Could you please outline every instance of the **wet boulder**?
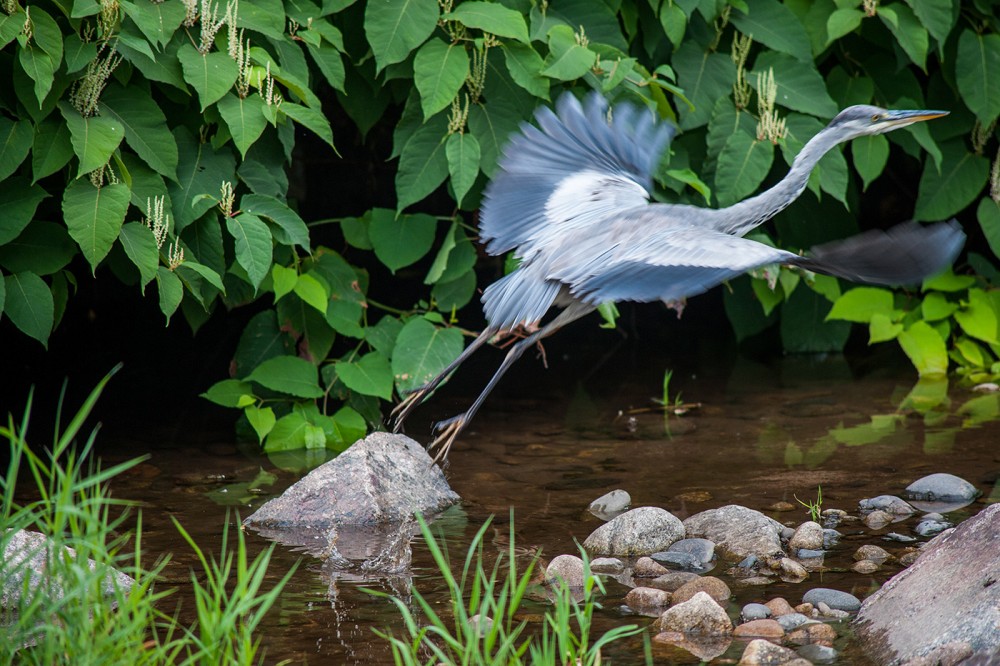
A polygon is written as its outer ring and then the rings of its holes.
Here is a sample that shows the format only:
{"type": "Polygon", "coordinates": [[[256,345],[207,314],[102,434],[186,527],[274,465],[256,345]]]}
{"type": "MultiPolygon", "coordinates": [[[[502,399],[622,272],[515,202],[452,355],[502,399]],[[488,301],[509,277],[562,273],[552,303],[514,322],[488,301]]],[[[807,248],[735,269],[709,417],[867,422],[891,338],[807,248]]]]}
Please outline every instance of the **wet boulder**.
{"type": "Polygon", "coordinates": [[[994,504],[952,530],[939,535],[926,546],[911,566],[891,579],[879,590],[865,600],[856,619],[856,633],[863,651],[877,663],[896,664],[919,659],[948,644],[967,644],[975,654],[992,654],[1000,650],[1000,633],[996,629],[1000,622],[1000,553],[996,536],[1000,531],[1000,504],[994,504]]]}
{"type": "Polygon", "coordinates": [[[620,489],[616,489],[598,498],[591,503],[588,508],[589,512],[602,520],[610,520],[628,510],[631,504],[631,498],[628,492],[620,489]]]}
{"type": "Polygon", "coordinates": [[[681,521],[666,510],[656,507],[639,507],[620,515],[599,527],[587,537],[583,545],[587,552],[593,554],[615,556],[634,556],[645,555],[664,550],[677,541],[685,537],[685,531],[681,521]]]}
{"type": "Polygon", "coordinates": [[[782,524],[758,511],[737,505],[729,505],[695,514],[684,521],[684,527],[688,537],[698,537],[707,539],[715,543],[716,550],[733,559],[742,559],[752,554],[767,562],[780,559],[785,555],[781,543],[782,524]]]}
{"type": "Polygon", "coordinates": [[[971,483],[957,476],[946,473],[936,473],[921,478],[907,486],[902,495],[922,509],[930,511],[949,511],[969,504],[980,494],[979,490],[971,483]]]}
{"type": "Polygon", "coordinates": [[[675,605],[662,613],[656,624],[659,631],[680,633],[682,634],[727,636],[731,635],[733,628],[732,622],[724,609],[705,592],[698,592],[691,598],[675,605]]]}

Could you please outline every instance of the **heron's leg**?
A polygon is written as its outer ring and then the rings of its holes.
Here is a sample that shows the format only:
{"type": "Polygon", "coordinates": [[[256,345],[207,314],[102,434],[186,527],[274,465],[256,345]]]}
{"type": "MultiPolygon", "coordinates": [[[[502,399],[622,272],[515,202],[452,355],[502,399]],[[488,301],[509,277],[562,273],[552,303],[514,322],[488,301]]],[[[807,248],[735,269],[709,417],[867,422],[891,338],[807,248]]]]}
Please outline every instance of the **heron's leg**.
{"type": "Polygon", "coordinates": [[[428,383],[413,390],[393,409],[390,415],[393,421],[393,432],[398,432],[405,420],[414,409],[425,401],[428,396],[442,383],[444,379],[498,332],[495,328],[487,327],[463,350],[461,354],[440,373],[428,383]]]}
{"type": "Polygon", "coordinates": [[[550,322],[538,330],[524,338],[511,347],[501,364],[485,387],[466,412],[457,416],[435,424],[434,431],[438,434],[428,447],[428,450],[440,449],[435,458],[436,462],[446,457],[454,441],[472,419],[487,397],[505,373],[527,349],[543,338],[555,332],[568,323],[588,313],[595,308],[578,303],[564,310],[550,322]]]}

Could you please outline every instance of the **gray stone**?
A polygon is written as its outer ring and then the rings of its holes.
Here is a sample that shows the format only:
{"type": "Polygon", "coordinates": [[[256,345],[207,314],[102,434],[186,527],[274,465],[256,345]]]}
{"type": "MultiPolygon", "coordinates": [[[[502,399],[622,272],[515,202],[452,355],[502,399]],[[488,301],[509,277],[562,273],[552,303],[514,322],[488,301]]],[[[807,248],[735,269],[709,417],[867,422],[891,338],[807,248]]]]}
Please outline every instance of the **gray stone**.
{"type": "Polygon", "coordinates": [[[825,528],[823,531],[823,549],[830,549],[838,544],[843,535],[835,529],[829,528],[825,528]]]}
{"type": "Polygon", "coordinates": [[[849,593],[828,588],[815,588],[806,592],[803,596],[803,602],[812,604],[817,607],[819,603],[823,603],[832,609],[843,610],[849,612],[856,612],[861,606],[861,601],[855,596],[849,593]]]}
{"type": "Polygon", "coordinates": [[[803,549],[812,550],[821,550],[824,544],[823,531],[822,526],[812,521],[808,521],[801,524],[795,531],[789,541],[789,550],[796,551],[803,549]]]}
{"type": "Polygon", "coordinates": [[[924,477],[912,483],[905,489],[903,496],[908,499],[923,502],[951,504],[969,503],[977,497],[980,493],[974,485],[963,479],[954,475],[945,473],[936,473],[924,477]]]}
{"type": "Polygon", "coordinates": [[[688,536],[705,538],[715,542],[717,550],[734,559],[742,559],[752,554],[766,561],[776,560],[786,555],[782,549],[780,537],[783,527],[780,523],[758,511],[737,505],[729,505],[695,514],[683,522],[688,536]]]}
{"type": "Polygon", "coordinates": [[[700,538],[686,538],[672,544],[668,549],[668,552],[678,552],[687,553],[695,557],[700,563],[707,564],[711,562],[715,559],[715,544],[711,540],[700,538]]]}
{"type": "Polygon", "coordinates": [[[699,575],[689,572],[668,572],[650,580],[646,581],[646,585],[671,592],[673,592],[692,580],[699,578],[699,575]]]}
{"type": "Polygon", "coordinates": [[[641,612],[647,610],[664,608],[670,605],[672,594],[667,591],[655,588],[647,587],[637,587],[630,590],[627,594],[624,600],[625,604],[631,608],[641,612]]]}
{"type": "Polygon", "coordinates": [[[666,574],[669,570],[665,567],[657,563],[648,556],[644,556],[637,559],[633,566],[633,576],[637,578],[654,578],[666,574]]]}
{"type": "Polygon", "coordinates": [[[766,619],[771,617],[772,613],[771,609],[766,605],[758,603],[748,603],[742,608],[741,617],[744,621],[749,621],[761,619],[766,619]]]}
{"type": "Polygon", "coordinates": [[[948,643],[967,642],[974,653],[990,653],[1000,649],[1000,584],[1000,550],[997,546],[997,535],[1000,531],[1000,504],[993,504],[955,528],[936,537],[926,546],[912,565],[891,579],[865,601],[855,621],[861,647],[876,663],[895,664],[924,655],[948,643]]]}
{"type": "Polygon", "coordinates": [[[334,459],[318,467],[290,487],[280,496],[266,503],[243,522],[251,528],[304,529],[314,530],[346,525],[377,526],[405,522],[417,511],[429,516],[457,503],[461,499],[449,486],[441,471],[418,443],[403,435],[376,432],[358,441],[334,459]]]}
{"type": "Polygon", "coordinates": [[[696,572],[704,570],[706,568],[698,558],[690,553],[669,551],[662,551],[651,554],[649,557],[659,564],[669,569],[675,570],[696,572]]]}
{"type": "Polygon", "coordinates": [[[891,557],[890,553],[877,545],[866,544],[859,547],[852,557],[857,561],[868,560],[876,562],[883,562],[887,560],[891,557]]]}
{"type": "Polygon", "coordinates": [[[799,658],[796,652],[788,648],[777,645],[765,639],[757,639],[748,643],[737,666],[783,666],[789,664],[799,658]]]}
{"type": "Polygon", "coordinates": [[[819,560],[821,564],[826,554],[826,551],[822,550],[798,549],[795,554],[800,560],[819,560]]]}
{"type": "Polygon", "coordinates": [[[546,582],[557,586],[560,580],[565,581],[568,587],[573,588],[582,588],[585,583],[585,575],[583,562],[581,558],[573,555],[564,554],[556,557],[547,565],[545,572],[545,578],[546,582]]]}
{"type": "Polygon", "coordinates": [[[732,633],[733,625],[725,610],[705,592],[699,592],[690,599],[674,606],[663,613],[657,622],[657,628],[661,631],[687,634],[716,635],[728,635],[732,633]]]}
{"type": "Polygon", "coordinates": [[[778,568],[783,579],[789,582],[800,582],[804,580],[808,577],[808,572],[803,565],[790,558],[785,557],[778,560],[778,568]]]}
{"type": "Polygon", "coordinates": [[[840,654],[832,647],[815,643],[800,646],[797,650],[797,654],[815,664],[823,664],[834,663],[840,654]]]}
{"type": "Polygon", "coordinates": [[[889,541],[893,541],[901,543],[910,543],[916,541],[916,537],[901,534],[892,532],[886,534],[883,538],[889,541]]]}
{"type": "Polygon", "coordinates": [[[887,526],[893,522],[893,515],[881,510],[874,510],[866,515],[863,519],[863,523],[869,528],[873,530],[879,530],[887,526]]]}
{"type": "Polygon", "coordinates": [[[787,633],[811,621],[807,616],[797,612],[783,614],[775,616],[775,618],[787,633]]]}
{"type": "Polygon", "coordinates": [[[589,505],[588,509],[592,514],[605,521],[610,520],[628,510],[631,504],[631,498],[628,492],[620,489],[616,489],[602,496],[595,500],[589,505]]]}
{"type": "Polygon", "coordinates": [[[678,603],[686,601],[701,593],[707,594],[720,605],[725,606],[732,595],[731,591],[727,584],[719,578],[711,576],[703,576],[692,579],[673,592],[673,602],[678,603]]]}
{"type": "Polygon", "coordinates": [[[875,510],[880,510],[895,516],[908,516],[916,513],[916,509],[902,498],[891,495],[881,495],[874,498],[863,499],[859,501],[859,508],[861,512],[865,514],[875,510]]]}
{"type": "Polygon", "coordinates": [[[916,533],[922,536],[932,536],[952,527],[952,523],[946,521],[926,520],[922,520],[913,528],[916,533]]]}
{"type": "Polygon", "coordinates": [[[685,537],[685,529],[680,520],[664,509],[653,507],[640,507],[622,514],[601,526],[589,535],[583,544],[588,553],[615,556],[634,556],[645,555],[666,549],[673,543],[685,537]]]}
{"type": "Polygon", "coordinates": [[[620,559],[614,558],[595,558],[590,563],[591,571],[594,573],[617,575],[623,573],[625,569],[625,565],[620,559]]]}

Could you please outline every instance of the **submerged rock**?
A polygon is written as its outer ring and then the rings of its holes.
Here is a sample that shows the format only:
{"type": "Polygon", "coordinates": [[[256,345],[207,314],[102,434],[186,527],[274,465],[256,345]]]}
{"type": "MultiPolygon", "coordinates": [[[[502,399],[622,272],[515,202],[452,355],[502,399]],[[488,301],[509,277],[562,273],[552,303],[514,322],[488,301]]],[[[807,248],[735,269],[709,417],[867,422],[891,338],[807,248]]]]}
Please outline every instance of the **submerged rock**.
{"type": "Polygon", "coordinates": [[[657,623],[657,628],[665,632],[674,632],[691,635],[729,636],[733,629],[732,622],[724,609],[705,592],[699,592],[690,599],[675,605],[662,613],[657,623]]]}
{"type": "Polygon", "coordinates": [[[584,565],[582,559],[576,556],[565,554],[556,557],[550,562],[545,571],[545,578],[548,583],[558,585],[559,581],[564,581],[569,588],[582,588],[585,583],[585,576],[584,565]]]}
{"type": "Polygon", "coordinates": [[[588,553],[615,556],[632,556],[645,555],[664,550],[685,536],[684,528],[680,520],[664,509],[653,507],[639,507],[623,514],[602,525],[588,536],[583,545],[588,553]]]}
{"type": "Polygon", "coordinates": [[[712,509],[693,515],[684,521],[684,527],[689,537],[700,537],[715,542],[717,550],[734,559],[741,559],[752,554],[766,561],[777,560],[786,555],[782,549],[780,536],[784,526],[758,511],[737,505],[729,505],[716,509],[712,509]]]}
{"type": "Polygon", "coordinates": [[[873,498],[863,499],[859,501],[859,508],[862,513],[866,514],[876,510],[880,510],[892,515],[899,516],[906,516],[916,513],[916,509],[906,501],[899,497],[891,495],[881,495],[873,498]]]}
{"type": "Polygon", "coordinates": [[[765,639],[755,639],[748,644],[738,662],[739,666],[775,666],[804,661],[791,649],[777,645],[765,639]]]}
{"type": "Polygon", "coordinates": [[[907,499],[923,502],[939,502],[949,504],[953,503],[970,502],[980,494],[974,485],[963,479],[954,475],[946,473],[936,473],[924,477],[910,484],[905,490],[903,494],[907,499]]]}
{"type": "Polygon", "coordinates": [[[620,489],[616,489],[600,497],[592,502],[588,508],[589,512],[599,518],[606,521],[612,519],[628,510],[631,504],[631,498],[628,492],[620,489]]]}
{"type": "Polygon", "coordinates": [[[806,592],[803,597],[803,602],[812,604],[817,607],[820,603],[826,604],[829,608],[839,610],[850,612],[856,612],[861,606],[861,601],[855,596],[849,593],[837,590],[826,588],[815,588],[806,592]]]}
{"type": "Polygon", "coordinates": [[[1000,531],[1000,504],[993,504],[972,518],[929,542],[911,566],[888,581],[882,588],[866,599],[855,621],[856,631],[862,650],[878,664],[896,664],[923,657],[950,643],[967,643],[973,652],[990,654],[1000,649],[1000,583],[1000,550],[997,546],[997,535],[1000,531]]]}

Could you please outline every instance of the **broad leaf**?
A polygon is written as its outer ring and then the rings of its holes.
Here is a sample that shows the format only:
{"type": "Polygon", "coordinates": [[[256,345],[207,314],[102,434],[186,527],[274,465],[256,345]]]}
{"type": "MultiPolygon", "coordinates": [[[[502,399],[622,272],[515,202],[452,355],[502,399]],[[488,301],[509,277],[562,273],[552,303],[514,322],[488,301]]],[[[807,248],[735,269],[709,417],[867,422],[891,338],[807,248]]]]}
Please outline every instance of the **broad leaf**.
{"type": "Polygon", "coordinates": [[[838,111],[837,105],[829,95],[823,79],[811,61],[802,62],[786,54],[770,52],[764,52],[755,61],[753,73],[747,76],[748,83],[756,89],[757,83],[757,74],[767,74],[768,69],[772,69],[777,87],[777,103],[783,107],[822,118],[832,118],[838,111]]]}
{"type": "Polygon", "coordinates": [[[32,146],[33,136],[32,126],[29,120],[12,121],[4,117],[0,117],[0,180],[5,179],[14,172],[27,156],[32,146]]]}
{"type": "Polygon", "coordinates": [[[247,396],[253,397],[253,387],[247,382],[234,379],[226,379],[213,384],[208,390],[199,396],[202,397],[216,404],[226,407],[237,407],[244,401],[247,396]]]}
{"type": "Polygon", "coordinates": [[[54,304],[51,291],[44,281],[37,275],[31,272],[21,272],[3,276],[5,290],[4,313],[20,331],[46,345],[54,323],[54,304]]]}
{"type": "Polygon", "coordinates": [[[235,241],[235,252],[237,261],[246,271],[251,285],[256,290],[270,269],[272,258],[272,238],[266,224],[256,216],[248,213],[243,213],[226,219],[226,228],[235,241]]]}
{"type": "Polygon", "coordinates": [[[442,19],[457,21],[470,28],[475,28],[502,37],[512,38],[524,43],[529,43],[528,29],[523,14],[517,11],[508,8],[499,3],[476,1],[467,1],[460,4],[450,13],[443,16],[442,19]]]}
{"type": "Polygon", "coordinates": [[[71,182],[65,191],[62,204],[63,215],[70,235],[79,245],[84,256],[90,264],[93,272],[108,253],[118,236],[126,215],[130,198],[130,191],[124,183],[110,184],[97,189],[86,178],[71,182]]]}
{"type": "Polygon", "coordinates": [[[439,14],[438,0],[376,0],[366,4],[364,23],[364,29],[379,71],[388,65],[402,61],[431,35],[437,25],[439,14]]]}
{"type": "Polygon", "coordinates": [[[198,94],[203,113],[212,104],[221,99],[234,85],[239,75],[239,69],[236,63],[227,53],[211,52],[203,55],[191,44],[185,43],[178,49],[177,56],[184,72],[184,80],[192,86],[198,94]]]}
{"type": "Polygon", "coordinates": [[[680,105],[679,112],[681,129],[690,130],[707,124],[711,118],[716,102],[729,95],[736,78],[736,68],[728,55],[706,51],[692,40],[687,41],[678,48],[674,55],[671,63],[677,74],[679,84],[685,91],[694,108],[690,108],[686,105],[680,105]]]}
{"type": "Polygon", "coordinates": [[[785,350],[792,353],[837,352],[842,351],[850,332],[850,324],[845,322],[829,322],[824,321],[830,310],[830,303],[824,297],[809,289],[797,289],[787,299],[783,306],[780,327],[782,342],[785,350]]]}
{"type": "Polygon", "coordinates": [[[316,366],[306,360],[292,356],[277,356],[262,362],[246,377],[246,381],[253,381],[269,389],[301,398],[322,398],[323,392],[319,385],[316,366]]]}
{"type": "Polygon", "coordinates": [[[422,318],[415,317],[406,323],[398,335],[393,353],[391,365],[397,389],[401,393],[407,393],[426,384],[438,374],[462,352],[463,344],[461,332],[454,328],[439,328],[422,318]]]}
{"type": "Polygon", "coordinates": [[[248,421],[258,436],[259,443],[261,441],[271,433],[276,423],[276,418],[273,409],[269,407],[260,407],[254,405],[245,407],[244,413],[248,421]]]}
{"type": "MultiPolygon", "coordinates": [[[[995,257],[1000,258],[1000,204],[995,203],[991,198],[984,197],[980,202],[977,209],[977,219],[985,237],[995,257]]],[[[4,223],[0,220],[0,229],[4,223]]]]}
{"type": "Polygon", "coordinates": [[[873,135],[856,138],[850,143],[854,166],[863,179],[863,189],[867,189],[871,182],[881,174],[887,162],[889,154],[889,147],[888,140],[882,135],[873,135]]]}
{"type": "Polygon", "coordinates": [[[274,299],[276,302],[293,290],[298,279],[298,272],[293,268],[288,268],[275,263],[271,268],[272,286],[274,294],[274,299]]]}
{"type": "Polygon", "coordinates": [[[826,27],[828,44],[856,30],[860,25],[865,16],[864,12],[858,9],[852,8],[835,9],[828,17],[826,27]]]}
{"type": "Polygon", "coordinates": [[[463,199],[475,182],[479,172],[479,166],[481,155],[479,144],[474,135],[463,133],[456,133],[449,136],[445,145],[449,172],[456,201],[461,206],[463,199]]]}
{"type": "Polygon", "coordinates": [[[393,272],[403,267],[411,265],[423,257],[429,251],[434,239],[437,225],[435,218],[425,214],[403,215],[397,218],[391,210],[375,208],[370,213],[369,235],[376,257],[393,272]]]}
{"type": "Polygon", "coordinates": [[[0,245],[5,244],[17,237],[34,217],[36,209],[41,201],[49,196],[41,187],[28,183],[26,178],[18,177],[0,181],[0,241],[0,245]]]}
{"type": "Polygon", "coordinates": [[[300,216],[285,203],[271,196],[256,194],[251,194],[241,197],[241,210],[270,220],[275,223],[272,233],[276,241],[285,245],[298,245],[306,251],[310,251],[309,229],[300,216]]]}
{"type": "Polygon", "coordinates": [[[913,63],[926,71],[926,58],[929,45],[929,38],[927,30],[922,26],[913,11],[906,5],[899,3],[892,3],[879,6],[878,11],[878,16],[893,35],[897,42],[913,63]]]}
{"type": "Polygon", "coordinates": [[[51,56],[40,49],[29,44],[26,48],[18,49],[18,59],[23,70],[34,83],[33,90],[39,109],[43,105],[53,86],[57,67],[51,56]]]}
{"type": "Polygon", "coordinates": [[[141,287],[144,289],[147,284],[155,278],[159,260],[159,249],[151,230],[143,224],[138,222],[129,222],[121,227],[119,239],[126,254],[139,270],[141,287]]]}
{"type": "Polygon", "coordinates": [[[549,30],[548,38],[549,54],[545,60],[545,67],[541,71],[542,75],[562,81],[571,81],[579,78],[590,72],[597,62],[597,54],[578,43],[572,28],[564,25],[556,25],[549,30]]]}
{"type": "Polygon", "coordinates": [[[517,130],[521,119],[511,104],[502,98],[492,100],[488,106],[474,105],[469,114],[468,125],[470,131],[479,144],[481,153],[480,168],[487,177],[492,177],[497,169],[503,148],[506,144],[511,134],[517,130]]]}
{"type": "Polygon", "coordinates": [[[167,183],[174,214],[174,231],[178,232],[182,230],[214,205],[223,182],[234,182],[236,162],[231,150],[227,147],[215,152],[210,144],[199,142],[186,128],[180,127],[173,131],[178,147],[179,158],[178,165],[178,183],[167,183]]]}
{"type": "Polygon", "coordinates": [[[116,85],[107,87],[102,95],[100,106],[102,114],[117,121],[124,129],[125,140],[146,164],[167,178],[177,180],[178,151],[176,142],[167,125],[167,119],[151,96],[138,87],[125,87],[116,85]]]}
{"type": "Polygon", "coordinates": [[[393,385],[393,375],[391,366],[386,357],[376,351],[365,355],[358,360],[350,362],[340,361],[335,364],[337,375],[347,388],[358,393],[375,396],[387,400],[391,400],[393,385]]]}
{"type": "Polygon", "coordinates": [[[978,34],[968,27],[962,33],[959,39],[955,65],[956,75],[956,83],[962,99],[983,125],[988,125],[1000,115],[1000,35],[994,33],[978,34]]]}
{"type": "Polygon", "coordinates": [[[730,206],[755,191],[760,185],[770,168],[773,158],[773,145],[766,141],[760,141],[742,131],[738,131],[727,139],[718,160],[718,167],[716,177],[716,192],[720,206],[730,206]]]}
{"type": "Polygon", "coordinates": [[[503,50],[506,65],[511,77],[515,83],[523,88],[533,95],[542,99],[549,99],[549,79],[541,74],[544,64],[542,57],[529,45],[514,42],[506,44],[503,50]]]}
{"type": "Polygon", "coordinates": [[[952,29],[958,16],[958,12],[953,12],[953,0],[906,0],[918,19],[939,44],[943,45],[952,29]]]}
{"type": "Polygon", "coordinates": [[[448,162],[445,151],[445,141],[447,130],[447,120],[442,114],[432,118],[412,135],[403,148],[396,177],[397,208],[400,212],[408,206],[421,200],[440,186],[449,173],[448,162]]]}
{"type": "Polygon", "coordinates": [[[907,329],[899,333],[897,337],[901,346],[921,376],[943,375],[947,372],[948,358],[945,342],[937,332],[927,323],[923,321],[917,321],[907,329]]]}
{"type": "Polygon", "coordinates": [[[1000,344],[998,337],[998,319],[994,299],[986,292],[976,287],[968,291],[968,300],[963,307],[954,313],[954,317],[967,335],[991,344],[1000,344]]]}
{"type": "Polygon", "coordinates": [[[284,101],[278,109],[297,123],[313,132],[328,145],[335,150],[332,131],[328,120],[318,108],[309,107],[284,101]]]}
{"type": "Polygon", "coordinates": [[[324,316],[327,310],[330,298],[329,289],[315,275],[307,273],[299,276],[293,288],[294,292],[301,300],[314,308],[324,316]]]}
{"type": "Polygon", "coordinates": [[[61,101],[58,106],[69,127],[71,144],[80,163],[77,173],[77,178],[107,164],[112,154],[117,148],[124,137],[124,125],[113,117],[99,116],[84,118],[71,105],[61,101]]]}
{"type": "Polygon", "coordinates": [[[241,155],[245,158],[248,150],[264,131],[267,121],[262,112],[264,103],[260,95],[250,95],[244,99],[234,94],[226,94],[219,101],[217,105],[219,112],[226,124],[241,155]]]}
{"type": "Polygon", "coordinates": [[[170,319],[179,306],[183,297],[183,285],[181,281],[174,272],[172,272],[166,267],[160,266],[157,268],[156,279],[159,296],[159,304],[161,311],[165,316],[168,324],[170,319]]]}
{"type": "Polygon", "coordinates": [[[149,41],[162,47],[169,42],[174,33],[184,20],[186,13],[183,3],[168,2],[154,3],[140,1],[134,4],[128,0],[122,0],[120,4],[125,13],[136,25],[149,41]]]}
{"type": "Polygon", "coordinates": [[[835,302],[827,315],[827,319],[837,319],[860,323],[869,323],[875,313],[891,317],[893,310],[893,295],[891,290],[873,287],[856,287],[846,292],[835,302]]]}
{"type": "Polygon", "coordinates": [[[64,225],[34,219],[16,238],[0,246],[0,265],[13,273],[28,271],[40,275],[49,275],[62,270],[79,252],[76,243],[70,238],[64,225]]]}
{"type": "Polygon", "coordinates": [[[34,141],[32,148],[32,171],[33,183],[62,169],[74,156],[68,126],[51,116],[36,126],[34,141]]]}
{"type": "Polygon", "coordinates": [[[776,0],[755,0],[746,5],[749,13],[739,10],[732,12],[730,20],[743,34],[752,36],[754,40],[776,51],[788,54],[803,62],[812,63],[812,50],[805,28],[793,12],[786,6],[776,0]]]}
{"type": "Polygon", "coordinates": [[[435,38],[426,42],[416,53],[413,64],[414,83],[421,96],[421,102],[425,120],[449,106],[464,84],[469,72],[469,59],[464,43],[447,43],[440,39],[435,38]]]}
{"type": "Polygon", "coordinates": [[[959,139],[941,143],[942,163],[940,172],[929,162],[924,165],[913,219],[920,221],[936,221],[946,219],[959,212],[971,203],[982,190],[989,176],[989,159],[968,151],[963,140],[959,139]]]}

